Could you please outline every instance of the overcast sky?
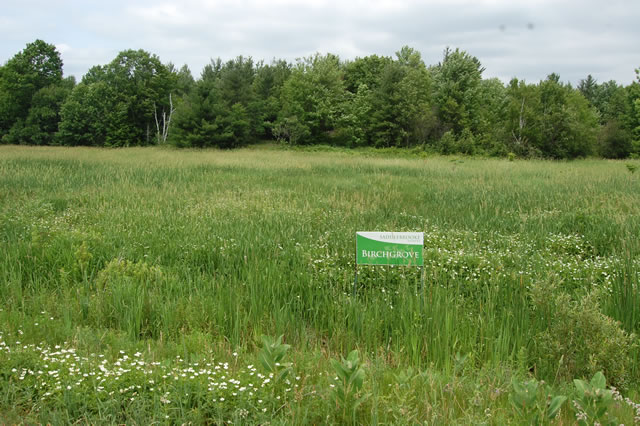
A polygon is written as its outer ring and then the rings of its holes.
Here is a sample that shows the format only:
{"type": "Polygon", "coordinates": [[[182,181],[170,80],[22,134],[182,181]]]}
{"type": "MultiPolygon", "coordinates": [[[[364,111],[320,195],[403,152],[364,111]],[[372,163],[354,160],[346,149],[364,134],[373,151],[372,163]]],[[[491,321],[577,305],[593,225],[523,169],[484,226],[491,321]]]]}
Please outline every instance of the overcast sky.
{"type": "Polygon", "coordinates": [[[231,59],[239,55],[250,56],[257,60],[279,58],[291,60],[318,52],[338,54],[343,60],[372,54],[392,55],[405,44],[420,51],[427,66],[439,62],[445,46],[458,47],[477,57],[486,69],[483,77],[497,77],[506,82],[514,77],[536,83],[552,72],[560,74],[561,80],[575,83],[591,74],[600,82],[611,80],[627,85],[635,79],[634,69],[640,67],[640,0],[577,0],[563,1],[455,0],[451,1],[373,0],[185,0],[181,1],[91,0],[2,0],[0,11],[0,63],[4,63],[31,42],[39,38],[57,46],[63,58],[65,75],[74,75],[79,79],[92,66],[108,63],[123,49],[143,49],[158,55],[163,62],[172,62],[179,66],[186,63],[196,78],[211,58],[231,59]]]}

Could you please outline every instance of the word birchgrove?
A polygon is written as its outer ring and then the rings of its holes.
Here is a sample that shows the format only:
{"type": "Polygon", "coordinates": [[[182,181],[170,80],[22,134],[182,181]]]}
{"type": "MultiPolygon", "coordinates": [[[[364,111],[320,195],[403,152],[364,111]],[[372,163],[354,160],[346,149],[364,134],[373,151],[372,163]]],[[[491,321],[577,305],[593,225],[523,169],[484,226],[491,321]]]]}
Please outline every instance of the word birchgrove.
{"type": "Polygon", "coordinates": [[[390,251],[372,251],[362,250],[362,256],[372,258],[418,258],[418,252],[412,252],[390,251]]]}

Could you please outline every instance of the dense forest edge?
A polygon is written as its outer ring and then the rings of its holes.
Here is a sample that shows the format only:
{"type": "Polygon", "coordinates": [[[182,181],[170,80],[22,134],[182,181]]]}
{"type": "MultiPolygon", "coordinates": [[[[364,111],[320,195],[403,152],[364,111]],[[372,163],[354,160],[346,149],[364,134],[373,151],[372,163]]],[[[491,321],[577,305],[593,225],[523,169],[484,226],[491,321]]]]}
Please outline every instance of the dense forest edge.
{"type": "Polygon", "coordinates": [[[327,145],[347,147],[410,148],[432,153],[564,159],[592,156],[620,158],[640,157],[640,70],[636,70],[637,79],[626,87],[613,81],[598,83],[590,74],[575,87],[554,73],[536,84],[513,78],[506,86],[498,78],[484,79],[481,60],[462,50],[446,48],[440,63],[427,66],[416,49],[402,46],[395,58],[375,55],[345,61],[332,54],[318,54],[292,62],[275,59],[269,64],[241,56],[226,62],[213,58],[196,80],[186,65],[179,68],[144,50],[122,50],[109,64],[93,66],[77,84],[74,77],[63,77],[63,61],[55,46],[37,39],[0,67],[0,142],[6,144],[122,147],[166,144],[181,147],[237,148],[262,141],[274,141],[293,146],[327,145]]]}

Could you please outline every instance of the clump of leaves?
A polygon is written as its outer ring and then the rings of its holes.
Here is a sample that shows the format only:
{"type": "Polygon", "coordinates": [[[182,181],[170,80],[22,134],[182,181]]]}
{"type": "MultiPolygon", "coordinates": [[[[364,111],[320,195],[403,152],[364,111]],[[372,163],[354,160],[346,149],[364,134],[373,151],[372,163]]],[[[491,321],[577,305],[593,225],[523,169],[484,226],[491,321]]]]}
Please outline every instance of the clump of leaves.
{"type": "Polygon", "coordinates": [[[625,164],[628,171],[632,174],[634,174],[637,169],[638,166],[634,164],[630,163],[627,163],[625,164]]]}
{"type": "Polygon", "coordinates": [[[612,390],[606,389],[606,379],[602,372],[597,372],[593,377],[589,383],[585,381],[576,379],[574,383],[577,393],[577,398],[573,401],[576,412],[576,417],[579,425],[589,425],[593,424],[610,425],[618,425],[617,419],[609,415],[608,409],[614,401],[612,390]]]}
{"type": "Polygon", "coordinates": [[[290,363],[284,363],[283,361],[290,347],[290,345],[282,343],[283,335],[280,335],[277,339],[269,336],[262,336],[261,338],[263,345],[258,355],[259,360],[262,366],[268,373],[273,373],[275,382],[284,380],[292,370],[290,363]]]}
{"type": "Polygon", "coordinates": [[[355,423],[355,416],[357,408],[371,395],[367,394],[361,395],[361,392],[365,376],[365,372],[361,364],[357,350],[353,350],[348,355],[346,359],[342,358],[342,362],[331,359],[331,363],[337,375],[337,381],[332,390],[332,398],[338,406],[342,408],[343,420],[347,420],[347,414],[350,414],[353,422],[355,423]]]}
{"type": "Polygon", "coordinates": [[[156,266],[150,265],[143,261],[135,262],[117,258],[111,260],[99,273],[96,280],[98,288],[106,290],[112,282],[121,281],[129,281],[143,283],[148,283],[160,281],[163,277],[162,270],[156,266]]]}
{"type": "Polygon", "coordinates": [[[542,424],[555,418],[567,398],[565,395],[552,395],[549,387],[542,382],[539,382],[534,379],[524,382],[520,382],[514,378],[512,381],[512,391],[509,396],[509,400],[518,415],[525,423],[533,425],[542,424]]]}

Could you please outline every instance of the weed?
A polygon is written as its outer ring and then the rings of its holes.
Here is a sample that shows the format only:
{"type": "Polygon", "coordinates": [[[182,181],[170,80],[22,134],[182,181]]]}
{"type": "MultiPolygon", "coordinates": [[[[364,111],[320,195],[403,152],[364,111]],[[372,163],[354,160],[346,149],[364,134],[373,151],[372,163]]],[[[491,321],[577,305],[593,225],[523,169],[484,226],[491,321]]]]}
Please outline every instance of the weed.
{"type": "Polygon", "coordinates": [[[365,372],[361,364],[357,350],[353,350],[348,355],[346,359],[342,358],[342,362],[332,359],[331,364],[337,375],[335,382],[332,386],[332,398],[341,411],[343,420],[350,419],[356,424],[356,411],[360,405],[370,397],[370,394],[361,394],[362,389],[365,376],[365,372]]]}
{"type": "Polygon", "coordinates": [[[520,382],[514,378],[512,381],[512,391],[509,396],[509,401],[521,420],[530,425],[536,425],[546,423],[555,418],[567,398],[565,395],[553,395],[547,385],[534,379],[529,380],[525,382],[520,382]]]}
{"type": "Polygon", "coordinates": [[[266,372],[272,374],[277,382],[283,381],[292,371],[291,364],[285,363],[284,359],[291,345],[284,344],[282,343],[283,335],[280,335],[277,339],[269,336],[262,336],[262,347],[258,355],[259,360],[266,372]]]}
{"type": "Polygon", "coordinates": [[[574,380],[577,396],[573,402],[576,413],[576,418],[581,426],[586,425],[600,424],[609,425],[618,425],[617,419],[611,416],[608,411],[614,401],[612,390],[606,388],[606,379],[602,372],[597,372],[589,382],[578,379],[574,380]]]}

